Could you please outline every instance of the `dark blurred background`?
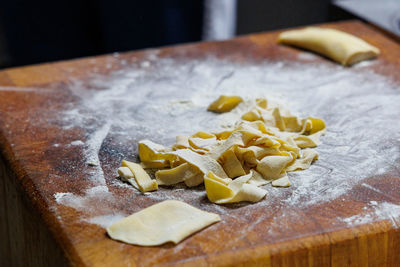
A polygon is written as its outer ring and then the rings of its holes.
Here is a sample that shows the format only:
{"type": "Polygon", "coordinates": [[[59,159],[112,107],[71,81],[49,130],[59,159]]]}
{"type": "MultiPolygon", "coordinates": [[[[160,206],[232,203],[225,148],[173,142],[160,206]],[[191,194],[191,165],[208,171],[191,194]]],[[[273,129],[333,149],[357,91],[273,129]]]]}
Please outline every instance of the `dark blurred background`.
{"type": "Polygon", "coordinates": [[[318,23],[354,18],[354,16],[332,4],[327,0],[282,0],[278,1],[266,0],[161,0],[154,1],[94,0],[36,0],[3,1],[0,10],[0,68],[82,57],[114,52],[131,50],[204,40],[222,39],[243,34],[318,23]],[[226,21],[232,24],[228,30],[225,26],[226,21]]]}

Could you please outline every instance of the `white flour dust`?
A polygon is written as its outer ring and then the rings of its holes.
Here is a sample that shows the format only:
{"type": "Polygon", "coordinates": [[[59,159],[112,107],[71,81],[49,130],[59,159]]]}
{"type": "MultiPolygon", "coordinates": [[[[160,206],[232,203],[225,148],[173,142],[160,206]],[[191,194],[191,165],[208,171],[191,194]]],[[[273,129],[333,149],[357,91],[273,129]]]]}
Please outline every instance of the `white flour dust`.
{"type": "Polygon", "coordinates": [[[121,213],[116,213],[114,214],[110,214],[92,217],[86,220],[85,221],[92,224],[95,224],[101,227],[106,228],[116,222],[126,217],[128,215],[121,213]]]}
{"type": "Polygon", "coordinates": [[[70,144],[70,145],[75,146],[80,146],[85,144],[80,140],[74,140],[76,141],[72,141],[70,144]]]}
{"type": "Polygon", "coordinates": [[[344,223],[345,222],[350,226],[365,224],[373,222],[379,219],[388,219],[395,228],[400,228],[400,205],[395,204],[386,202],[378,203],[375,201],[370,201],[368,208],[365,210],[371,210],[363,214],[356,215],[343,219],[344,223]]]}
{"type": "MultiPolygon", "coordinates": [[[[144,138],[168,146],[172,144],[178,134],[192,134],[199,130],[217,129],[226,124],[233,123],[240,112],[217,115],[206,111],[207,105],[221,94],[242,96],[247,99],[262,97],[278,100],[300,116],[313,116],[323,118],[327,125],[327,133],[322,139],[322,145],[318,146],[319,160],[307,170],[288,174],[293,185],[288,189],[278,189],[265,186],[269,193],[266,199],[253,205],[268,206],[273,199],[280,198],[287,208],[300,208],[336,199],[368,178],[398,170],[400,155],[400,133],[398,125],[400,114],[400,87],[387,78],[373,72],[369,63],[352,68],[330,65],[317,65],[312,63],[264,62],[257,65],[218,59],[210,56],[200,60],[177,61],[169,58],[157,58],[157,53],[149,53],[148,59],[107,75],[96,75],[88,82],[77,81],[70,86],[71,91],[79,100],[62,114],[64,129],[79,128],[84,129],[87,135],[83,149],[86,161],[98,164],[94,167],[93,182],[99,186],[113,185],[109,181],[115,179],[115,174],[105,174],[104,170],[118,165],[121,158],[135,160],[137,153],[137,142],[144,138]],[[118,151],[120,157],[111,162],[99,159],[99,151],[106,149],[103,145],[107,141],[107,151],[118,151]]],[[[175,197],[201,207],[205,204],[198,201],[205,193],[191,190],[174,191],[169,189],[162,189],[147,196],[159,200],[175,197]]],[[[67,194],[55,196],[58,203],[73,207],[82,207],[91,195],[77,196],[67,194]]],[[[380,209],[385,210],[390,203],[377,205],[373,218],[392,216],[384,212],[378,213],[380,209]]],[[[206,205],[209,210],[229,215],[230,209],[214,205],[206,205]]],[[[309,59],[310,55],[304,55],[304,59],[309,59]]]]}
{"type": "Polygon", "coordinates": [[[115,201],[115,199],[106,186],[102,185],[98,186],[92,187],[86,190],[84,196],[79,196],[72,193],[66,192],[59,192],[53,195],[58,203],[63,205],[72,207],[80,211],[90,211],[92,206],[93,205],[97,205],[106,202],[115,201]]]}

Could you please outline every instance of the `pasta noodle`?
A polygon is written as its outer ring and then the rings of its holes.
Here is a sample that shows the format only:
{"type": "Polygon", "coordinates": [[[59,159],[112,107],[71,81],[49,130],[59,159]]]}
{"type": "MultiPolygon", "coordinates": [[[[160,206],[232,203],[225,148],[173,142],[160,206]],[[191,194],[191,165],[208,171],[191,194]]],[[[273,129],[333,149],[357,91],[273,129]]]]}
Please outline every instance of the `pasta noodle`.
{"type": "MultiPolygon", "coordinates": [[[[189,187],[198,185],[204,182],[208,199],[214,203],[221,204],[245,201],[255,202],[260,200],[266,195],[266,191],[258,186],[270,183],[274,186],[281,187],[288,187],[290,183],[287,172],[307,169],[318,157],[318,152],[309,148],[319,146],[321,137],[325,132],[325,122],[321,119],[312,117],[300,118],[292,114],[288,109],[263,99],[256,99],[253,105],[243,114],[242,119],[234,128],[220,132],[198,132],[191,136],[177,136],[175,145],[170,148],[145,140],[139,142],[139,155],[144,167],[153,167],[161,169],[155,173],[156,180],[151,180],[144,171],[139,170],[140,165],[123,161],[123,166],[128,166],[142,191],[156,190],[158,185],[171,185],[183,182],[189,187]]],[[[240,97],[222,97],[216,102],[211,105],[221,107],[232,106],[240,97]]],[[[126,169],[120,169],[121,177],[129,175],[126,169]]]]}

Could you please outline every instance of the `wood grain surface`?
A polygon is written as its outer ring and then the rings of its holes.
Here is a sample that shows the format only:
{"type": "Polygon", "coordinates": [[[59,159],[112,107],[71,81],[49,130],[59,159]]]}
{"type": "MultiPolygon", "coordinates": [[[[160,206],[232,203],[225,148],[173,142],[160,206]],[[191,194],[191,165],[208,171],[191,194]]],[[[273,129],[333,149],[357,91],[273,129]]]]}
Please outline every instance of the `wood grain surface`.
{"type": "MultiPolygon", "coordinates": [[[[3,70],[0,74],[0,147],[5,164],[2,179],[2,202],[10,203],[10,194],[17,194],[27,208],[22,213],[11,210],[0,212],[7,215],[7,226],[2,219],[2,258],[15,263],[15,258],[30,254],[25,250],[38,251],[38,247],[57,247],[51,254],[59,260],[48,260],[47,265],[62,264],[66,261],[73,266],[248,266],[400,266],[400,228],[393,221],[399,218],[379,219],[353,226],[335,221],[336,216],[347,217],[363,212],[363,207],[371,201],[388,201],[400,205],[400,174],[398,164],[376,179],[370,176],[369,181],[379,188],[379,193],[356,185],[339,198],[296,211],[297,216],[296,223],[275,216],[284,198],[274,200],[270,209],[249,205],[228,207],[232,212],[222,215],[223,223],[218,223],[197,234],[191,236],[176,246],[169,244],[156,247],[141,247],[124,244],[107,238],[104,227],[88,222],[87,218],[102,209],[125,214],[129,214],[159,201],[134,193],[126,187],[114,187],[115,169],[119,166],[122,155],[112,147],[113,135],[103,142],[99,153],[107,186],[114,201],[102,201],[101,196],[86,202],[78,209],[56,202],[55,193],[68,192],[83,198],[87,189],[97,185],[88,177],[91,171],[85,160],[81,146],[66,146],[73,140],[86,140],[91,129],[77,128],[67,128],[53,118],[78,100],[69,88],[72,82],[90,80],[95,75],[106,77],[115,71],[122,70],[144,59],[150,50],[125,53],[3,70]],[[12,224],[21,224],[26,232],[36,231],[25,222],[31,216],[41,234],[23,239],[24,234],[3,238],[6,233],[10,233],[12,224]],[[276,219],[282,227],[273,229],[274,233],[268,232],[276,219]],[[32,206],[32,216],[27,212],[32,206]],[[10,184],[14,189],[5,189],[10,184]]],[[[194,60],[212,55],[219,59],[228,59],[235,62],[286,61],[298,62],[300,50],[276,44],[278,32],[243,36],[229,41],[200,43],[157,49],[158,58],[167,58],[175,62],[194,60]]],[[[400,84],[400,45],[373,29],[357,21],[348,21],[323,25],[353,33],[382,50],[378,61],[367,68],[400,84]]],[[[336,64],[322,57],[313,57],[309,62],[329,66],[336,64]]],[[[45,266],[46,258],[37,262],[31,261],[32,266],[45,266]]],[[[205,198],[197,207],[210,205],[205,198]]],[[[13,209],[12,205],[5,206],[1,209],[13,209]]],[[[46,257],[47,253],[41,253],[37,257],[46,257]]],[[[285,192],[290,195],[290,187],[285,192]]]]}

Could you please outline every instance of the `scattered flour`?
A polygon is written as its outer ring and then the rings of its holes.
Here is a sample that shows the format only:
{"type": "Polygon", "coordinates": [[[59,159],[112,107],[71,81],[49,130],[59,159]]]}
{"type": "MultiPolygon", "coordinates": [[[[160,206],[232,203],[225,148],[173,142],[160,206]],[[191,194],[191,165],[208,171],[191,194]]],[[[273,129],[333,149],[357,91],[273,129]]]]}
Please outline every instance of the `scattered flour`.
{"type": "Polygon", "coordinates": [[[92,217],[86,220],[85,221],[92,224],[95,224],[101,227],[106,228],[116,222],[126,217],[128,215],[121,213],[117,213],[115,214],[110,214],[92,217]]]}
{"type": "Polygon", "coordinates": [[[74,140],[76,141],[72,141],[70,144],[70,145],[74,146],[78,146],[85,145],[83,144],[85,143],[80,140],[74,140]]]}
{"type": "MultiPolygon", "coordinates": [[[[354,68],[345,68],[335,65],[318,65],[308,61],[309,55],[302,56],[306,63],[278,62],[263,61],[257,65],[218,59],[211,56],[196,60],[178,61],[168,58],[158,58],[157,53],[149,53],[148,58],[107,75],[94,74],[89,82],[75,81],[70,85],[70,91],[78,100],[61,115],[64,129],[79,128],[86,132],[83,148],[83,153],[88,163],[93,162],[97,164],[91,173],[93,184],[102,190],[95,196],[90,188],[82,195],[74,195],[70,193],[55,193],[57,203],[81,210],[89,209],[92,199],[113,198],[106,186],[115,186],[115,170],[121,159],[137,160],[137,141],[147,138],[167,146],[173,144],[176,135],[183,134],[188,135],[200,130],[218,129],[232,126],[245,106],[240,105],[230,113],[218,115],[206,111],[206,107],[220,94],[239,95],[246,99],[266,97],[287,105],[300,116],[312,115],[326,120],[327,132],[317,150],[320,154],[319,160],[307,170],[289,174],[293,186],[287,189],[276,189],[269,185],[265,186],[269,193],[266,199],[251,206],[258,207],[269,206],[274,199],[279,199],[288,209],[301,208],[337,199],[368,178],[398,169],[400,157],[400,132],[397,124],[400,113],[400,86],[368,68],[375,63],[369,62],[354,68]]],[[[222,206],[204,204],[204,191],[162,189],[145,197],[157,200],[175,198],[221,214],[229,214],[232,209],[222,206]]],[[[395,204],[379,203],[373,214],[344,220],[357,223],[387,216],[394,218],[393,214],[386,211],[395,204]]],[[[85,218],[90,222],[106,221],[109,215],[99,215],[103,219],[85,218]]]]}
{"type": "Polygon", "coordinates": [[[91,205],[97,205],[106,201],[113,201],[115,200],[113,196],[109,191],[107,186],[100,185],[98,186],[92,187],[86,190],[82,196],[67,192],[59,192],[54,194],[55,200],[60,204],[71,207],[80,211],[90,211],[93,206],[91,205]]]}
{"type": "Polygon", "coordinates": [[[298,58],[299,60],[310,61],[315,60],[317,58],[321,58],[313,53],[309,52],[301,52],[299,53],[298,54],[298,58]]]}
{"type": "Polygon", "coordinates": [[[342,219],[347,225],[352,226],[370,223],[378,220],[382,220],[387,219],[391,221],[393,227],[398,228],[400,227],[400,206],[392,203],[385,202],[379,203],[375,201],[370,201],[369,207],[372,207],[372,211],[368,212],[364,214],[356,215],[342,219]]]}
{"type": "Polygon", "coordinates": [[[147,68],[150,67],[151,63],[148,61],[145,61],[141,62],[140,66],[143,68],[147,68]]]}
{"type": "Polygon", "coordinates": [[[0,86],[0,91],[5,91],[22,92],[36,92],[40,91],[42,92],[46,90],[44,89],[32,87],[25,87],[7,86],[0,86]]]}
{"type": "Polygon", "coordinates": [[[126,182],[124,182],[119,179],[113,179],[110,183],[111,186],[121,188],[125,188],[134,189],[134,187],[130,184],[126,182]]]}
{"type": "MultiPolygon", "coordinates": [[[[374,187],[368,184],[364,183],[361,184],[361,185],[379,194],[386,196],[386,194],[378,189],[377,189],[374,187]]],[[[370,203],[375,205],[378,203],[375,201],[370,201],[370,203]]],[[[377,171],[380,172],[380,169],[377,171]]]]}
{"type": "Polygon", "coordinates": [[[60,203],[63,198],[72,195],[71,193],[59,192],[57,193],[55,193],[54,196],[55,200],[60,203]]]}

